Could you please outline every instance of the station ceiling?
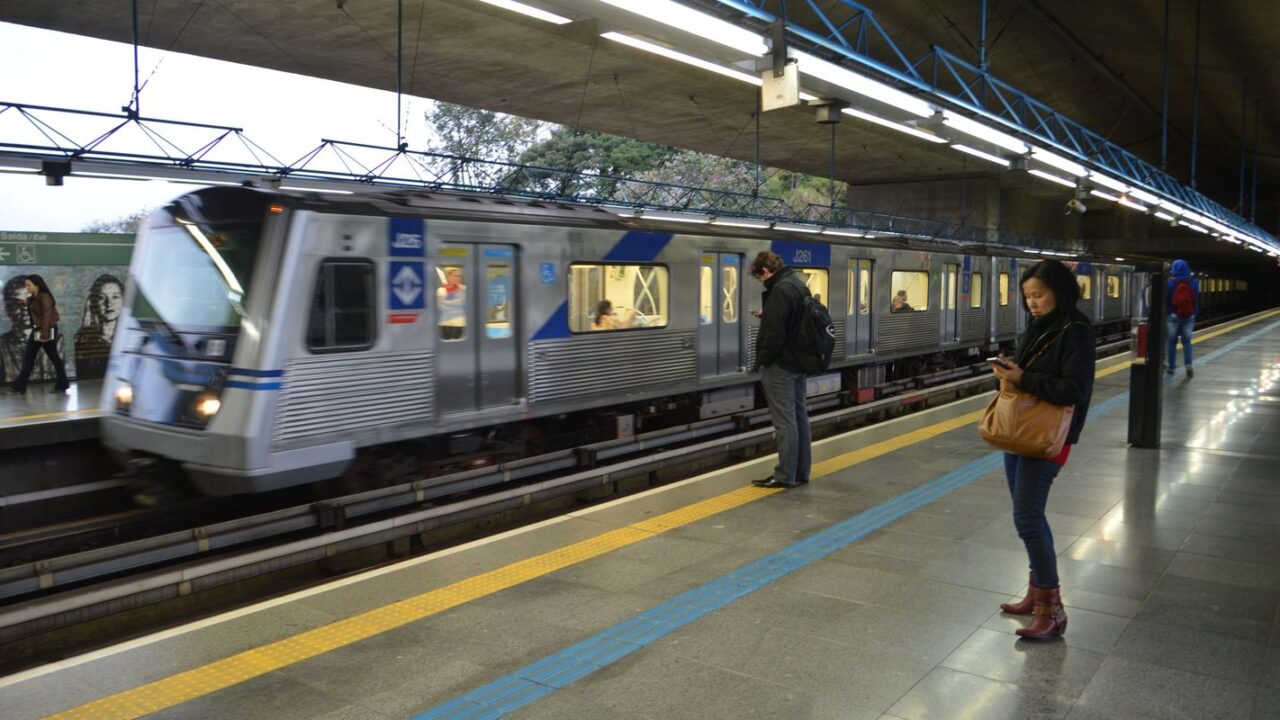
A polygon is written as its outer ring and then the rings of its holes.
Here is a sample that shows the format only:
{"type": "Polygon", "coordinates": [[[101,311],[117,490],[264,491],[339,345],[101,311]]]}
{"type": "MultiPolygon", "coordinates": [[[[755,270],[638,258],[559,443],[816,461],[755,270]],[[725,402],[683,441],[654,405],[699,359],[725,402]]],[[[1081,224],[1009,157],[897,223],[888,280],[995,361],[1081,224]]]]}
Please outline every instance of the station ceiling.
{"type": "MultiPolygon", "coordinates": [[[[556,26],[472,0],[403,0],[404,91],[409,94],[495,110],[747,160],[756,156],[756,88],[600,38],[609,26],[592,17],[556,26]]],[[[991,73],[1159,167],[1165,0],[1066,3],[1043,0],[989,0],[988,51],[991,73]]],[[[397,3],[387,0],[138,0],[141,43],[147,46],[389,90],[396,89],[397,3]]],[[[1280,3],[1275,0],[1220,0],[1202,5],[1198,189],[1229,209],[1237,209],[1242,128],[1251,158],[1258,160],[1257,224],[1275,234],[1280,213],[1280,53],[1280,3]],[[1241,128],[1242,83],[1248,77],[1248,119],[1241,128]],[[1255,142],[1254,109],[1261,120],[1255,142]]],[[[992,172],[956,152],[846,117],[835,132],[836,177],[857,187],[987,178],[1059,208],[1069,195],[1015,172],[992,172]]],[[[912,61],[936,44],[976,63],[979,31],[978,3],[973,0],[921,0],[909,2],[865,1],[885,31],[912,61]]],[[[1171,0],[1169,172],[1186,184],[1189,177],[1197,0],[1171,0]]],[[[0,4],[0,20],[123,42],[132,40],[130,3],[95,0],[7,0],[0,4]]],[[[762,163],[826,177],[831,163],[831,131],[807,108],[787,108],[762,115],[759,148],[762,163]]],[[[1223,243],[1187,237],[1157,221],[1135,231],[1132,223],[1091,223],[1118,251],[1157,252],[1166,247],[1211,262],[1226,262],[1237,256],[1223,243]]],[[[955,221],[907,200],[889,201],[865,209],[955,221]]],[[[1062,233],[1049,219],[1061,213],[1044,211],[1015,231],[1051,236],[1062,233]]],[[[547,0],[539,4],[581,18],[582,0],[547,0]]],[[[791,19],[815,29],[801,2],[791,2],[791,19]]],[[[1250,194],[1247,189],[1241,216],[1249,217],[1250,194]]],[[[1097,206],[1097,213],[1126,213],[1097,206]]],[[[817,2],[826,11],[839,3],[817,2]]]]}

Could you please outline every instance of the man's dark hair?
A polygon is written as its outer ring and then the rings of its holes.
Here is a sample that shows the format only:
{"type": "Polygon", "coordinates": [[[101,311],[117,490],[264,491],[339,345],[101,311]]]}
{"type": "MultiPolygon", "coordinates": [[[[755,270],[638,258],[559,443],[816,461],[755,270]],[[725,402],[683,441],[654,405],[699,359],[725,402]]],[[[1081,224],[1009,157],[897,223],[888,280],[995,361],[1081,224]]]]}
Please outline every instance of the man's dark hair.
{"type": "Polygon", "coordinates": [[[766,268],[771,274],[775,274],[783,269],[785,266],[780,256],[768,250],[764,250],[759,252],[751,264],[750,274],[759,280],[766,268]]]}
{"type": "MultiPolygon", "coordinates": [[[[1075,274],[1060,261],[1052,259],[1044,259],[1029,267],[1022,275],[1019,284],[1019,288],[1029,280],[1033,278],[1040,279],[1054,294],[1056,307],[1061,308],[1065,311],[1074,310],[1080,298],[1080,289],[1075,274]]],[[[1027,310],[1026,299],[1023,295],[1023,308],[1027,310]]]]}

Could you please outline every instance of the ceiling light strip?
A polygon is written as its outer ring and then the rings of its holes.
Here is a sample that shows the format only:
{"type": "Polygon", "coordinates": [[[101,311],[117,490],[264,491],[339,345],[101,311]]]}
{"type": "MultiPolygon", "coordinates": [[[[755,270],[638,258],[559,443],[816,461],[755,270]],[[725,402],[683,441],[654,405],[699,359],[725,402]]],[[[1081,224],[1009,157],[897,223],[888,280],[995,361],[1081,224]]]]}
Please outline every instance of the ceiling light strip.
{"type": "Polygon", "coordinates": [[[511,0],[478,0],[480,2],[544,21],[559,25],[570,23],[571,19],[522,3],[511,0]]]}
{"type": "Polygon", "coordinates": [[[954,149],[984,160],[991,163],[999,165],[1007,169],[1010,167],[1010,162],[1004,158],[963,144],[954,143],[950,146],[954,149]]]}
{"type": "Polygon", "coordinates": [[[599,0],[604,3],[712,41],[757,57],[761,56],[768,52],[768,47],[761,36],[728,22],[670,0],[599,0]]]}
{"type": "Polygon", "coordinates": [[[1054,183],[1070,188],[1075,188],[1075,183],[1059,176],[1036,169],[1031,169],[1027,171],[1031,174],[1054,183]]]}
{"type": "Polygon", "coordinates": [[[726,67],[668,48],[653,43],[616,32],[609,32],[601,35],[601,37],[651,53],[684,63],[728,77],[757,86],[762,86],[762,81],[760,77],[726,67]]]}
{"type": "Polygon", "coordinates": [[[842,112],[851,116],[934,143],[946,143],[945,139],[925,132],[910,126],[899,123],[853,108],[843,108],[842,112]]]}

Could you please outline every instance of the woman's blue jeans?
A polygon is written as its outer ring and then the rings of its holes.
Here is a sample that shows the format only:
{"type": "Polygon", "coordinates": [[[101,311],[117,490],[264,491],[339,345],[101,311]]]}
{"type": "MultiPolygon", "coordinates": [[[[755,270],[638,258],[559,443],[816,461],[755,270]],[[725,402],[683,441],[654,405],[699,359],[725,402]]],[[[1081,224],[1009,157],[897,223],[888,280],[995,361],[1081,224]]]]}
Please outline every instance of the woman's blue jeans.
{"type": "Polygon", "coordinates": [[[1014,524],[1028,554],[1030,569],[1035,575],[1035,585],[1042,589],[1057,588],[1059,583],[1053,537],[1045,515],[1050,486],[1062,467],[1050,461],[1004,453],[1006,475],[1012,500],[1014,524]]]}

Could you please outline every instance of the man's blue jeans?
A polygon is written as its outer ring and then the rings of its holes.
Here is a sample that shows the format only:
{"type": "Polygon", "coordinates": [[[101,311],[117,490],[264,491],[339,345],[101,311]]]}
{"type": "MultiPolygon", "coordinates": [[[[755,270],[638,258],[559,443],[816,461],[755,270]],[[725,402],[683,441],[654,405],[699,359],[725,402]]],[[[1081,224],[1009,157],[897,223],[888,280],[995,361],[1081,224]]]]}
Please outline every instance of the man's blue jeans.
{"type": "Polygon", "coordinates": [[[1167,336],[1167,366],[1171,369],[1176,368],[1176,353],[1177,341],[1181,338],[1184,356],[1184,365],[1188,367],[1193,366],[1192,336],[1196,317],[1180,318],[1175,315],[1168,315],[1166,324],[1167,336]]]}
{"type": "Polygon", "coordinates": [[[1050,461],[1004,453],[1006,476],[1012,500],[1014,524],[1027,552],[1030,568],[1035,575],[1035,585],[1042,589],[1056,588],[1059,584],[1055,551],[1052,533],[1045,514],[1049,489],[1062,467],[1050,461]]]}
{"type": "Polygon", "coordinates": [[[808,481],[811,462],[811,440],[805,393],[806,379],[804,374],[790,372],[775,365],[763,366],[760,371],[762,387],[769,406],[770,414],[776,435],[778,454],[778,463],[773,472],[773,480],[790,485],[808,481]]]}

